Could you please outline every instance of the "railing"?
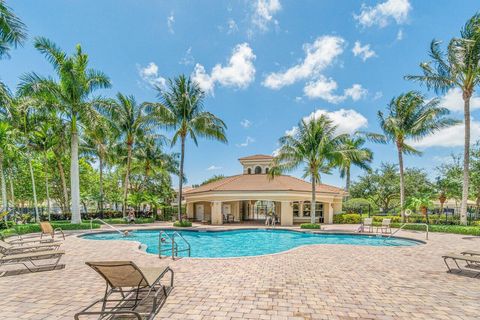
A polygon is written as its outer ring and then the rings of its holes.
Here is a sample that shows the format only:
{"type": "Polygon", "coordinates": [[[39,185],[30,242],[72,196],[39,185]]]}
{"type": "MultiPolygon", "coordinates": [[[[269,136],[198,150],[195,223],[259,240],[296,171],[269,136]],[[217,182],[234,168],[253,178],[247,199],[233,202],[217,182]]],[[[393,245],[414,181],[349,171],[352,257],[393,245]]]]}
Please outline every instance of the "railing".
{"type": "Polygon", "coordinates": [[[191,254],[191,245],[181,234],[176,231],[175,230],[170,237],[165,231],[160,231],[159,236],[159,258],[162,258],[162,253],[164,252],[171,251],[171,256],[173,260],[177,257],[179,252],[188,252],[188,258],[191,254]],[[179,237],[186,245],[186,248],[179,249],[178,244],[175,240],[175,237],[179,237]]]}
{"type": "Polygon", "coordinates": [[[90,229],[93,230],[93,221],[95,221],[95,220],[100,222],[114,230],[123,236],[127,235],[126,234],[117,228],[109,224],[101,219],[97,218],[92,218],[90,221],[90,229]]]}
{"type": "Polygon", "coordinates": [[[386,238],[384,239],[386,240],[390,238],[395,234],[401,230],[407,225],[422,225],[426,226],[426,240],[428,240],[429,226],[428,224],[424,223],[404,223],[396,230],[386,238]]]}

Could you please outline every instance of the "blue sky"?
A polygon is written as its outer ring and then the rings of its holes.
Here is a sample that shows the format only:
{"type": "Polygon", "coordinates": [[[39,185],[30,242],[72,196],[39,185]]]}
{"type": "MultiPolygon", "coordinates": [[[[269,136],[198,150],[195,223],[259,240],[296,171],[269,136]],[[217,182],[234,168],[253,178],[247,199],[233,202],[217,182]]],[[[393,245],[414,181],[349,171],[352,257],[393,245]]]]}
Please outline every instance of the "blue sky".
{"type": "MultiPolygon", "coordinates": [[[[151,83],[162,84],[166,79],[181,74],[192,75],[208,93],[205,103],[206,108],[226,121],[229,144],[201,140],[198,148],[191,143],[187,144],[186,173],[190,184],[198,183],[215,174],[231,175],[241,173],[238,157],[259,153],[270,154],[277,148],[278,138],[294,127],[300,119],[313,113],[327,113],[339,126],[341,132],[351,132],[357,129],[378,131],[376,112],[385,108],[391,98],[407,90],[421,90],[431,97],[435,94],[402,79],[405,74],[419,73],[418,63],[428,60],[427,51],[431,39],[447,40],[457,35],[464,22],[479,9],[477,1],[415,1],[409,0],[345,1],[241,0],[235,1],[71,0],[23,1],[6,1],[29,27],[29,40],[23,47],[13,51],[11,59],[0,61],[0,76],[12,88],[16,88],[20,74],[31,71],[46,75],[52,72],[51,67],[31,45],[35,35],[48,37],[69,53],[78,42],[89,55],[91,65],[109,75],[113,83],[112,89],[103,91],[104,96],[112,96],[117,92],[135,95],[138,101],[155,101],[156,95],[151,83]]],[[[435,168],[451,154],[462,151],[463,129],[460,125],[416,143],[424,152],[423,157],[406,157],[406,166],[423,167],[435,176],[435,168]]],[[[396,162],[397,156],[394,147],[371,144],[375,156],[374,167],[384,161],[396,162]]],[[[452,117],[461,118],[462,103],[458,92],[452,91],[440,99],[445,106],[452,110],[452,117]]],[[[476,95],[472,102],[473,113],[472,138],[480,138],[479,99],[476,95]]],[[[336,171],[323,177],[323,182],[340,186],[344,184],[336,171]]],[[[353,169],[354,176],[362,173],[357,169],[353,169]]]]}

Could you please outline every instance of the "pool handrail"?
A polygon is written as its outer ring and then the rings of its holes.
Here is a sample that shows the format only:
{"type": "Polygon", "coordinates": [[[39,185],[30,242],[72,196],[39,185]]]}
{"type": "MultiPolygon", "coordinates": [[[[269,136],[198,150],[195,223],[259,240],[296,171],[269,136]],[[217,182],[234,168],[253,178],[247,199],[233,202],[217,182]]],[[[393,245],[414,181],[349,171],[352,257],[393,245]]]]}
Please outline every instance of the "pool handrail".
{"type": "Polygon", "coordinates": [[[180,250],[178,250],[178,246],[177,244],[176,251],[176,256],[178,256],[178,252],[188,251],[188,257],[192,256],[191,255],[191,246],[189,242],[179,233],[176,231],[174,231],[173,234],[173,240],[176,244],[175,240],[175,236],[179,236],[184,242],[187,246],[187,248],[180,250]]]}
{"type": "Polygon", "coordinates": [[[424,239],[428,240],[429,226],[427,223],[409,223],[407,222],[403,224],[396,230],[387,237],[384,240],[384,241],[391,238],[392,236],[401,230],[407,225],[422,225],[426,226],[426,238],[424,239]]]}
{"type": "Polygon", "coordinates": [[[117,228],[109,224],[101,219],[97,218],[91,218],[90,223],[90,229],[93,230],[93,221],[97,220],[98,221],[109,227],[117,232],[123,236],[126,234],[117,228]]]}

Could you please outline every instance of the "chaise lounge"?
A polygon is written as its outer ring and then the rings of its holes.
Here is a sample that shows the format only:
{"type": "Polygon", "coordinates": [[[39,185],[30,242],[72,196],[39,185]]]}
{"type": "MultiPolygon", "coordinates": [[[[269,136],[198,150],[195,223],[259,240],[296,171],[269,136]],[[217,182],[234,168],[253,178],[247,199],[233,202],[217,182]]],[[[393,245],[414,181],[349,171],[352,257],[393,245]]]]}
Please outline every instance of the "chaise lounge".
{"type": "MultiPolygon", "coordinates": [[[[454,262],[458,269],[458,273],[462,272],[463,270],[458,263],[458,261],[462,261],[467,263],[465,267],[463,268],[467,268],[472,269],[477,268],[480,264],[480,257],[477,255],[473,255],[466,253],[469,251],[465,251],[460,254],[450,253],[452,254],[447,254],[443,256],[444,262],[448,269],[448,272],[452,273],[453,271],[450,267],[447,262],[447,260],[451,260],[454,262]]],[[[480,276],[480,272],[479,271],[475,277],[480,276]]]]}
{"type": "MultiPolygon", "coordinates": [[[[54,270],[57,266],[61,258],[65,253],[64,251],[56,250],[51,250],[49,251],[29,252],[17,254],[8,255],[0,254],[0,266],[20,264],[24,266],[28,271],[33,272],[42,270],[46,268],[54,270]],[[43,260],[54,260],[53,262],[47,263],[37,263],[43,260]]],[[[0,276],[4,276],[8,271],[0,272],[0,276]]]]}
{"type": "Polygon", "coordinates": [[[58,250],[61,244],[62,243],[56,242],[49,242],[33,244],[16,244],[8,243],[4,241],[0,240],[0,253],[6,255],[10,255],[23,253],[30,252],[41,251],[58,250]]]}
{"type": "Polygon", "coordinates": [[[154,267],[147,268],[143,267],[139,267],[131,261],[106,261],[104,262],[86,262],[86,264],[92,268],[104,278],[106,282],[106,288],[104,297],[94,302],[75,315],[76,320],[86,317],[93,316],[97,316],[102,319],[105,318],[111,319],[112,318],[127,317],[140,320],[145,319],[152,320],[160,310],[167,298],[173,288],[174,272],[169,267],[159,268],[154,267]],[[163,285],[161,281],[167,273],[170,273],[170,280],[168,285],[163,285]]]}
{"type": "Polygon", "coordinates": [[[50,235],[53,240],[54,238],[56,233],[60,233],[65,241],[65,236],[63,230],[60,228],[53,228],[53,226],[47,221],[43,221],[45,222],[40,222],[41,234],[40,238],[42,239],[43,237],[43,235],[50,235]]]}

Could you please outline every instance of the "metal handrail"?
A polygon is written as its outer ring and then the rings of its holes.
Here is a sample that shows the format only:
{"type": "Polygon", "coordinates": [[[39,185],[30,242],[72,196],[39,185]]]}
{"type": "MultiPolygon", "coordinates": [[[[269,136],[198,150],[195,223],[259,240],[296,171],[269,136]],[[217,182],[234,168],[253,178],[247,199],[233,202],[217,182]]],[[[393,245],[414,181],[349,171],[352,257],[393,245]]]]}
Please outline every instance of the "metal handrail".
{"type": "Polygon", "coordinates": [[[178,250],[178,246],[177,244],[176,251],[176,255],[178,255],[178,252],[188,251],[188,257],[192,256],[191,255],[191,246],[189,242],[179,233],[176,231],[174,231],[172,235],[173,236],[173,240],[175,243],[175,236],[179,236],[184,242],[187,246],[187,248],[182,250],[178,250]]]}
{"type": "Polygon", "coordinates": [[[163,230],[159,232],[159,258],[163,257],[162,256],[162,252],[166,251],[171,249],[172,255],[172,259],[174,256],[174,252],[177,251],[178,249],[176,250],[176,244],[172,238],[163,230]],[[162,249],[162,236],[166,236],[164,237],[169,240],[171,244],[171,248],[168,248],[162,249]]]}
{"type": "Polygon", "coordinates": [[[123,236],[126,234],[117,228],[109,224],[101,219],[97,218],[91,218],[90,223],[90,229],[93,230],[93,221],[96,220],[111,228],[119,233],[123,236]]]}
{"type": "Polygon", "coordinates": [[[426,240],[428,240],[429,226],[428,224],[424,223],[407,223],[409,222],[402,224],[399,228],[392,233],[386,238],[385,237],[384,241],[391,238],[391,237],[399,231],[403,229],[406,225],[422,225],[426,226],[426,240]]]}

